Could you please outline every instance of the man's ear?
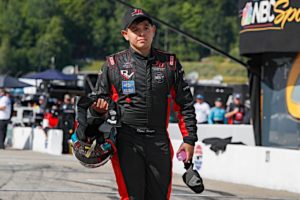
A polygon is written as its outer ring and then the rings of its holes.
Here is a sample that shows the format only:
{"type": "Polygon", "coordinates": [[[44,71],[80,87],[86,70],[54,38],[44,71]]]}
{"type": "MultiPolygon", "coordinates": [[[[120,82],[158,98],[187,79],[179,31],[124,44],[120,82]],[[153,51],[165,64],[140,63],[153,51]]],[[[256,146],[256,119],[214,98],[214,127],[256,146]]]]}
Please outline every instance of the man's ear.
{"type": "Polygon", "coordinates": [[[153,37],[155,37],[156,31],[156,27],[157,26],[153,25],[152,26],[153,37]]]}
{"type": "Polygon", "coordinates": [[[127,42],[129,40],[128,36],[128,32],[126,30],[122,30],[121,33],[122,35],[125,39],[127,42]]]}
{"type": "Polygon", "coordinates": [[[156,28],[157,29],[155,25],[152,25],[152,27],[155,35],[156,32],[156,28]]]}

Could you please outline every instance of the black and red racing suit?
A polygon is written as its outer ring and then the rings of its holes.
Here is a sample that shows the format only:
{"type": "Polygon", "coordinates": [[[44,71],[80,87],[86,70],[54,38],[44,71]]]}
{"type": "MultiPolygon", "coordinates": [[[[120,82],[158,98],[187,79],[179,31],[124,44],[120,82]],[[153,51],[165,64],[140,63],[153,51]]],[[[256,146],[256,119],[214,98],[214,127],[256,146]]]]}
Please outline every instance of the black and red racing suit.
{"type": "Polygon", "coordinates": [[[180,127],[184,142],[193,145],[197,140],[197,130],[194,107],[193,106],[193,98],[188,85],[184,79],[184,72],[181,65],[174,54],[170,54],[153,48],[149,57],[144,57],[137,53],[131,48],[129,49],[107,57],[107,60],[99,74],[97,85],[97,93],[111,97],[119,105],[121,112],[121,118],[122,126],[118,131],[116,146],[118,153],[113,156],[112,161],[121,199],[169,199],[171,190],[172,163],[173,151],[168,135],[167,130],[170,112],[170,105],[172,98],[174,101],[174,110],[177,111],[180,127]]]}

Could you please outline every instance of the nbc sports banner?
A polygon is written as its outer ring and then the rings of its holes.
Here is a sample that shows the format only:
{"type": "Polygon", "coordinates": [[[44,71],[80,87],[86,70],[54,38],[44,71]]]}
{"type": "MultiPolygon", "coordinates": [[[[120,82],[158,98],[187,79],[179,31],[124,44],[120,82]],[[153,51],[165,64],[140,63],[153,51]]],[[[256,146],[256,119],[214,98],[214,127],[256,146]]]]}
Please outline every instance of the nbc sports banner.
{"type": "Polygon", "coordinates": [[[240,49],[241,55],[245,55],[270,52],[300,52],[300,1],[298,0],[240,0],[239,3],[240,35],[240,49]]]}

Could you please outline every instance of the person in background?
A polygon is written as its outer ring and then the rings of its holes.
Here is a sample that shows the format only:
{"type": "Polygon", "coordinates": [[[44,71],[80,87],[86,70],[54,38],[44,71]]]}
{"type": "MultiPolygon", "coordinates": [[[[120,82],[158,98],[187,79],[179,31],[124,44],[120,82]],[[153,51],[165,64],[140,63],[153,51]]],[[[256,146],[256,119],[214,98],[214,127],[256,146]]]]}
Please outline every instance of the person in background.
{"type": "Polygon", "coordinates": [[[210,112],[210,108],[209,104],[204,101],[204,96],[200,94],[199,93],[196,97],[196,103],[194,105],[196,116],[197,124],[207,124],[208,122],[208,116],[210,112]]]}
{"type": "Polygon", "coordinates": [[[60,127],[63,131],[63,152],[61,153],[69,153],[69,149],[68,140],[69,140],[71,135],[74,131],[75,113],[74,106],[71,102],[71,97],[69,94],[65,94],[64,97],[63,103],[60,108],[61,118],[59,121],[59,129],[60,127]]]}
{"type": "Polygon", "coordinates": [[[41,95],[40,97],[39,95],[38,102],[35,107],[36,112],[35,125],[37,126],[41,126],[42,124],[43,119],[46,111],[47,101],[45,96],[41,95]]]}
{"type": "Polygon", "coordinates": [[[44,123],[42,124],[46,127],[42,127],[45,129],[46,128],[57,128],[59,121],[59,111],[58,106],[54,104],[55,105],[52,105],[50,109],[49,108],[47,112],[45,112],[44,116],[44,120],[48,121],[46,122],[48,123],[44,123]]]}
{"type": "Polygon", "coordinates": [[[7,95],[7,94],[6,90],[2,89],[0,89],[0,149],[5,149],[4,141],[5,141],[7,129],[7,126],[9,123],[11,115],[11,101],[7,95]]]}
{"type": "Polygon", "coordinates": [[[225,116],[228,120],[228,123],[231,124],[243,124],[243,122],[246,112],[245,106],[241,103],[241,95],[239,94],[235,94],[234,97],[233,103],[230,104],[227,108],[225,116]]]}
{"type": "Polygon", "coordinates": [[[215,101],[215,107],[212,108],[209,115],[208,119],[208,123],[211,124],[227,124],[227,119],[225,118],[225,114],[226,112],[224,108],[223,107],[222,99],[221,98],[217,98],[215,101]]]}
{"type": "Polygon", "coordinates": [[[250,100],[246,100],[244,104],[245,106],[245,115],[243,119],[243,124],[252,124],[252,120],[250,106],[250,100]]]}

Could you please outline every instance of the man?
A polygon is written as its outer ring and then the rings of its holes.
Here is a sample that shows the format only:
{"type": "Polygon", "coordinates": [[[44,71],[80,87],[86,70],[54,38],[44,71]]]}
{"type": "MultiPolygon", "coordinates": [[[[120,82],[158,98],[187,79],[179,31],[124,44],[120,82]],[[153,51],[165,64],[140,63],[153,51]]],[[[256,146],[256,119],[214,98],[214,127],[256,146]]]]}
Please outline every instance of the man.
{"type": "MultiPolygon", "coordinates": [[[[189,86],[184,80],[184,73],[181,65],[174,54],[165,53],[152,47],[153,39],[155,35],[156,29],[150,17],[139,9],[129,9],[123,19],[123,25],[121,33],[130,46],[129,49],[107,57],[107,60],[103,67],[98,79],[97,90],[98,94],[110,96],[119,105],[121,112],[121,119],[122,124],[118,131],[116,144],[117,152],[112,158],[112,162],[117,181],[118,186],[121,199],[134,199],[138,200],[151,199],[161,200],[169,199],[171,190],[172,163],[173,151],[167,131],[170,110],[169,106],[172,98],[174,100],[175,110],[178,110],[179,124],[183,137],[183,143],[178,150],[178,152],[184,150],[188,156],[184,162],[191,160],[194,149],[194,144],[197,140],[197,131],[193,101],[189,86]]],[[[108,103],[102,99],[97,99],[99,100],[93,104],[92,109],[101,115],[107,112],[108,103]]]]}
{"type": "Polygon", "coordinates": [[[227,119],[225,118],[225,114],[226,112],[224,108],[223,107],[222,99],[221,98],[217,98],[215,101],[215,107],[212,108],[209,115],[208,119],[208,123],[211,124],[227,124],[227,119]]]}
{"type": "Polygon", "coordinates": [[[208,120],[208,116],[210,111],[210,107],[209,104],[204,101],[204,96],[199,94],[196,97],[196,103],[194,104],[196,115],[197,123],[200,124],[207,124],[208,120]]]}
{"type": "Polygon", "coordinates": [[[6,137],[7,127],[8,124],[11,116],[11,102],[7,95],[7,92],[3,89],[0,88],[0,149],[5,149],[4,142],[6,137]]]}
{"type": "Polygon", "coordinates": [[[229,124],[243,124],[243,122],[246,112],[245,106],[241,103],[241,95],[239,94],[235,94],[234,97],[233,103],[230,104],[227,108],[227,110],[225,116],[228,120],[229,124]]]}
{"type": "Polygon", "coordinates": [[[37,126],[40,126],[41,125],[44,118],[45,113],[46,111],[47,101],[45,97],[45,96],[40,95],[38,99],[38,103],[36,107],[37,110],[36,115],[35,122],[37,126]]]}
{"type": "Polygon", "coordinates": [[[75,113],[74,106],[71,102],[71,97],[69,94],[65,94],[64,97],[63,104],[61,105],[60,112],[61,113],[59,122],[59,126],[63,131],[63,148],[62,153],[69,153],[69,149],[68,140],[69,140],[71,135],[73,132],[74,127],[75,113]]]}

